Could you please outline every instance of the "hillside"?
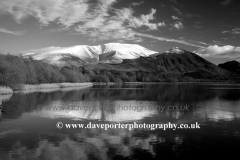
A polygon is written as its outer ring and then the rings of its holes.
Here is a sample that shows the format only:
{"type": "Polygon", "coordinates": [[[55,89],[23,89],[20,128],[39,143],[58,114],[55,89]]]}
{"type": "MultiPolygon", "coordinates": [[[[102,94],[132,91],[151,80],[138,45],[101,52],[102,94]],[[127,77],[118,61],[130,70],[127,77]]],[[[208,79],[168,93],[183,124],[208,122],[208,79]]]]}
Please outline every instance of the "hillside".
{"type": "Polygon", "coordinates": [[[154,54],[148,57],[141,57],[134,59],[125,59],[122,63],[118,64],[105,64],[101,63],[93,65],[91,64],[87,64],[83,67],[88,70],[92,70],[96,69],[101,70],[115,71],[124,72],[142,72],[151,73],[157,76],[165,75],[177,77],[191,77],[195,79],[225,79],[233,74],[226,70],[221,68],[199,56],[195,54],[182,49],[177,48],[173,48],[163,53],[154,54]]]}
{"type": "Polygon", "coordinates": [[[218,65],[219,67],[224,69],[235,73],[240,75],[240,63],[236,61],[231,61],[221,64],[218,65]]]}

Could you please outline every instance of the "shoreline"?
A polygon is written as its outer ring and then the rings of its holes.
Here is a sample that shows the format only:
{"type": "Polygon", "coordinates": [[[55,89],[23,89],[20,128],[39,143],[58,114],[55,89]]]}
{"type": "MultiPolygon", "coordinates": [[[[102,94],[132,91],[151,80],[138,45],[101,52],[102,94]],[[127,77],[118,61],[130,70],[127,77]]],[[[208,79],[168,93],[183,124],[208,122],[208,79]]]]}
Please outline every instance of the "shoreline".
{"type": "Polygon", "coordinates": [[[0,86],[0,95],[9,95],[13,94],[13,91],[10,87],[0,86]]]}
{"type": "Polygon", "coordinates": [[[93,86],[93,83],[53,83],[51,84],[47,84],[29,85],[30,84],[22,85],[22,86],[20,90],[13,91],[10,87],[0,86],[0,95],[10,95],[14,93],[27,93],[31,92],[46,91],[46,92],[51,91],[56,91],[65,88],[77,88],[77,89],[90,87],[93,86]]]}
{"type": "Polygon", "coordinates": [[[140,84],[138,85],[145,84],[229,84],[236,85],[240,85],[240,83],[236,83],[222,82],[130,82],[116,83],[112,82],[108,83],[100,82],[93,82],[93,85],[109,85],[124,84],[140,84]]]}
{"type": "Polygon", "coordinates": [[[46,84],[28,85],[30,84],[23,85],[21,89],[19,90],[14,91],[9,87],[4,86],[0,86],[0,96],[5,95],[11,95],[14,93],[22,93],[39,92],[37,91],[45,92],[61,90],[61,89],[74,88],[78,89],[82,88],[86,88],[91,87],[95,85],[108,85],[127,84],[139,85],[146,84],[216,84],[235,85],[240,85],[239,83],[220,82],[179,82],[175,83],[165,82],[132,82],[116,83],[112,82],[108,83],[100,82],[87,82],[85,83],[56,83],[46,84]]]}

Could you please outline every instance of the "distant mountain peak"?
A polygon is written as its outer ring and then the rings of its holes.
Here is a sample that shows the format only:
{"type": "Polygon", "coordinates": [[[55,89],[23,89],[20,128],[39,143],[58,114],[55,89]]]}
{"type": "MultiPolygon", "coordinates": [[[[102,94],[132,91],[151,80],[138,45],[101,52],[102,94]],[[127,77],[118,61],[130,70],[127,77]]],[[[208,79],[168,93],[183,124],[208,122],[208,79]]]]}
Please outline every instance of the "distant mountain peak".
{"type": "Polygon", "coordinates": [[[80,45],[69,47],[64,47],[48,48],[43,50],[30,52],[31,53],[26,53],[22,55],[25,59],[31,57],[36,60],[42,60],[48,63],[53,64],[59,66],[66,66],[64,65],[69,63],[66,60],[65,55],[69,56],[67,57],[73,57],[69,59],[75,59],[77,58],[81,60],[84,64],[87,63],[97,63],[101,61],[101,63],[121,63],[123,59],[134,59],[142,56],[143,57],[147,57],[158,52],[154,51],[153,51],[141,46],[137,44],[132,44],[113,43],[109,43],[105,44],[96,46],[80,45]]]}
{"type": "Polygon", "coordinates": [[[165,52],[167,53],[172,53],[181,54],[185,52],[184,50],[178,47],[174,47],[172,48],[168,51],[165,52]]]}

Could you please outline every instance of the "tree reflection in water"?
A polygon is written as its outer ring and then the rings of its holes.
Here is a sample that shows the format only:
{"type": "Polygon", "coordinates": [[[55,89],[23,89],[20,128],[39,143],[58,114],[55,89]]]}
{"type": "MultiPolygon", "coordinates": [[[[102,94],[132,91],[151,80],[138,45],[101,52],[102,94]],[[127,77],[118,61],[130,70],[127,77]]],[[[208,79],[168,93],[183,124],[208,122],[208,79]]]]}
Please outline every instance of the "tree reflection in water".
{"type": "Polygon", "coordinates": [[[240,91],[238,86],[219,85],[187,84],[166,84],[162,85],[135,85],[113,86],[95,86],[92,88],[81,90],[60,91],[48,93],[14,94],[9,100],[4,100],[2,103],[3,110],[2,121],[0,121],[0,159],[28,159],[32,160],[37,159],[105,159],[170,159],[183,158],[188,159],[196,157],[200,158],[213,157],[228,157],[239,153],[240,143],[240,125],[239,121],[240,115],[240,91]],[[110,129],[106,131],[101,129],[65,129],[59,130],[53,127],[59,121],[66,123],[113,123],[117,122],[128,123],[135,121],[141,123],[164,123],[168,122],[177,123],[189,123],[198,122],[202,124],[201,130],[153,130],[135,129],[130,131],[127,129],[110,129]],[[120,110],[115,110],[119,105],[124,106],[168,106],[175,105],[179,106],[188,104],[190,106],[189,111],[181,112],[182,111],[157,110],[151,111],[145,110],[140,112],[136,111],[120,110]],[[73,106],[71,105],[83,106],[87,106],[88,110],[81,110],[59,111],[48,109],[52,106],[73,106]],[[41,108],[37,107],[41,104],[41,108]]]}

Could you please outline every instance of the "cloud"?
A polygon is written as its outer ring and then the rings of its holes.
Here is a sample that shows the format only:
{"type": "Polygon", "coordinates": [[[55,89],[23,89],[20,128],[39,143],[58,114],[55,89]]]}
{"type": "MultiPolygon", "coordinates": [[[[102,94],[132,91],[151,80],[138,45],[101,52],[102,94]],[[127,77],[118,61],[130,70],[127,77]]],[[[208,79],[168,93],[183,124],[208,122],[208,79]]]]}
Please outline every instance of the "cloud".
{"type": "Polygon", "coordinates": [[[0,32],[5,33],[11,34],[14,35],[24,35],[25,33],[25,31],[14,31],[8,30],[4,28],[1,28],[0,26],[0,32]]]}
{"type": "Polygon", "coordinates": [[[234,29],[227,31],[222,31],[223,34],[228,33],[235,35],[236,35],[240,34],[240,28],[234,28],[234,29]]]}
{"type": "Polygon", "coordinates": [[[170,17],[175,21],[173,24],[170,25],[177,29],[179,30],[184,28],[183,23],[182,24],[183,19],[173,15],[173,16],[170,17]]]}
{"type": "Polygon", "coordinates": [[[204,42],[197,42],[199,43],[207,46],[208,44],[204,42]]]}
{"type": "Polygon", "coordinates": [[[226,6],[227,5],[231,4],[232,0],[225,0],[221,2],[221,4],[226,6]]]}
{"type": "Polygon", "coordinates": [[[64,26],[64,27],[68,27],[83,20],[88,16],[87,12],[89,8],[88,0],[40,0],[6,0],[1,0],[0,3],[0,12],[2,13],[9,14],[19,23],[20,23],[25,19],[31,16],[35,17],[40,23],[42,25],[47,25],[52,22],[56,22],[64,26]]]}
{"type": "Polygon", "coordinates": [[[129,22],[130,27],[138,28],[144,26],[148,27],[151,30],[157,30],[159,26],[160,27],[165,26],[165,22],[156,23],[152,23],[149,21],[154,20],[155,20],[154,14],[155,15],[157,11],[157,10],[152,8],[149,14],[143,15],[142,15],[139,17],[134,17],[131,15],[129,20],[130,24],[129,22]]]}
{"type": "MultiPolygon", "coordinates": [[[[12,1],[6,0],[0,0],[0,13],[9,14],[15,19],[17,23],[21,23],[25,19],[31,17],[35,17],[39,21],[40,25],[46,26],[53,22],[60,24],[64,28],[70,28],[71,30],[75,30],[75,34],[81,33],[84,35],[88,35],[92,38],[107,39],[113,38],[114,39],[123,38],[133,40],[135,40],[131,31],[134,28],[146,27],[150,30],[156,30],[160,27],[166,26],[164,22],[154,23],[150,21],[156,20],[155,15],[157,11],[156,9],[151,9],[149,14],[143,14],[138,17],[133,16],[134,12],[131,8],[115,9],[111,6],[118,1],[116,0],[97,0],[97,3],[93,3],[89,0],[22,0],[16,0],[12,1]]],[[[139,5],[143,3],[141,2],[133,5],[139,5]]],[[[7,32],[6,29],[2,31],[7,32]]],[[[14,33],[9,31],[8,31],[8,33],[14,33]]]]}
{"type": "Polygon", "coordinates": [[[211,45],[216,45],[223,46],[227,44],[224,43],[219,41],[213,40],[211,41],[213,42],[208,44],[211,45]]]}
{"type": "Polygon", "coordinates": [[[140,41],[140,39],[135,37],[133,33],[133,29],[139,28],[142,27],[147,27],[148,30],[156,30],[160,27],[164,27],[166,24],[163,22],[153,23],[150,21],[155,20],[155,15],[157,11],[157,10],[152,8],[149,14],[144,15],[144,14],[140,15],[139,17],[133,16],[134,12],[131,8],[123,8],[121,9],[115,9],[111,10],[111,16],[109,16],[108,10],[100,12],[99,13],[98,15],[88,18],[87,21],[80,25],[76,26],[76,31],[86,36],[90,36],[93,41],[100,40],[119,39],[132,40],[138,42],[140,41]]]}
{"type": "Polygon", "coordinates": [[[179,30],[184,28],[183,24],[181,23],[183,22],[178,22],[180,21],[176,22],[173,24],[173,28],[174,27],[179,30]]]}
{"type": "MultiPolygon", "coordinates": [[[[4,0],[0,0],[0,13],[10,14],[19,24],[25,19],[31,16],[35,17],[41,25],[48,25],[53,22],[60,24],[63,28],[63,31],[67,29],[72,30],[74,34],[79,35],[83,35],[89,37],[89,40],[95,41],[100,40],[129,40],[137,42],[143,41],[143,37],[150,38],[161,41],[172,42],[183,44],[196,47],[204,48],[203,44],[196,42],[192,42],[184,40],[165,38],[167,37],[159,37],[148,34],[140,33],[134,30],[139,28],[144,27],[148,29],[148,31],[155,31],[162,27],[166,26],[165,22],[161,22],[157,21],[156,17],[157,9],[151,8],[148,14],[142,14],[138,16],[135,15],[134,11],[131,7],[118,9],[112,7],[118,0],[97,0],[96,4],[90,3],[93,1],[87,0],[40,0],[16,0],[12,1],[4,0]]],[[[178,17],[174,16],[173,19],[177,20],[171,25],[177,29],[181,29],[184,27],[183,24],[178,17]]],[[[176,8],[173,9],[179,14],[182,14],[181,11],[176,8]]],[[[61,31],[61,28],[56,28],[58,29],[52,31],[61,31]]]]}
{"type": "Polygon", "coordinates": [[[173,20],[178,20],[180,19],[176,16],[171,16],[173,20]]]}
{"type": "Polygon", "coordinates": [[[187,41],[175,39],[172,39],[164,37],[160,37],[147,34],[140,33],[136,32],[133,33],[137,36],[144,37],[145,37],[158,40],[160,41],[173,42],[183,44],[190,46],[202,48],[204,48],[206,47],[200,44],[205,44],[201,42],[202,43],[198,42],[192,43],[187,41]]]}
{"type": "Polygon", "coordinates": [[[183,15],[183,13],[177,8],[173,6],[172,5],[172,10],[176,13],[180,15],[183,15]]]}
{"type": "Polygon", "coordinates": [[[104,6],[108,7],[112,5],[112,4],[117,2],[117,0],[99,0],[99,2],[101,2],[103,6],[104,6]]]}
{"type": "MultiPolygon", "coordinates": [[[[156,17],[157,10],[153,8],[150,9],[149,13],[137,15],[131,7],[118,9],[113,7],[114,4],[118,2],[118,0],[95,0],[96,3],[92,3],[95,1],[89,0],[21,0],[0,0],[0,13],[5,14],[9,14],[15,19],[17,23],[21,23],[26,19],[30,17],[36,18],[42,26],[47,26],[52,23],[58,23],[61,27],[51,31],[53,32],[70,30],[73,34],[86,36],[90,40],[94,41],[101,40],[129,40],[133,41],[138,42],[142,41],[142,37],[149,37],[147,36],[139,36],[135,30],[142,28],[146,28],[148,32],[149,31],[157,31],[159,28],[167,26],[164,21],[158,21],[156,17]]],[[[175,16],[175,20],[174,24],[170,24],[168,25],[180,30],[184,27],[183,24],[179,18],[175,16]]],[[[195,46],[195,44],[188,43],[184,41],[175,40],[171,39],[164,38],[161,40],[167,41],[171,41],[179,43],[183,43],[188,45],[195,46]]],[[[182,14],[180,10],[174,7],[173,6],[173,10],[177,13],[181,15],[182,14]]],[[[131,4],[134,6],[139,5],[143,3],[143,1],[131,4]]]]}
{"type": "Polygon", "coordinates": [[[144,3],[144,1],[139,1],[141,2],[133,2],[132,5],[134,6],[138,6],[144,3]]]}
{"type": "MultiPolygon", "coordinates": [[[[187,13],[183,13],[183,12],[179,10],[181,9],[179,9],[174,6],[172,6],[171,9],[177,14],[181,17],[184,18],[202,18],[202,16],[198,14],[187,13]]],[[[176,17],[175,15],[174,17],[176,17]]],[[[181,19],[180,17],[179,19],[181,19]]],[[[173,16],[172,17],[173,19],[173,16]]]]}
{"type": "Polygon", "coordinates": [[[200,54],[198,55],[209,57],[209,56],[216,57],[225,57],[229,58],[240,59],[240,47],[236,47],[231,45],[220,46],[216,45],[213,45],[209,46],[205,48],[200,48],[196,51],[194,52],[196,53],[200,54]]]}
{"type": "MultiPolygon", "coordinates": [[[[134,37],[132,30],[137,28],[146,27],[149,31],[158,30],[158,28],[166,26],[165,22],[156,22],[156,17],[155,17],[157,10],[152,8],[148,14],[143,14],[139,16],[135,16],[132,8],[130,7],[128,8],[116,9],[112,7],[118,0],[97,0],[97,3],[94,3],[90,0],[22,0],[0,0],[0,13],[9,14],[19,23],[30,17],[35,17],[39,21],[40,25],[44,26],[48,26],[52,22],[58,23],[63,28],[75,31],[74,34],[82,34],[89,37],[93,40],[124,39],[140,41],[139,38],[134,37]]],[[[134,6],[139,5],[144,2],[142,1],[138,3],[133,3],[134,6]]]]}
{"type": "Polygon", "coordinates": [[[191,18],[202,18],[202,16],[198,14],[187,13],[183,13],[181,10],[174,6],[172,6],[171,9],[177,14],[182,17],[191,18]]]}

